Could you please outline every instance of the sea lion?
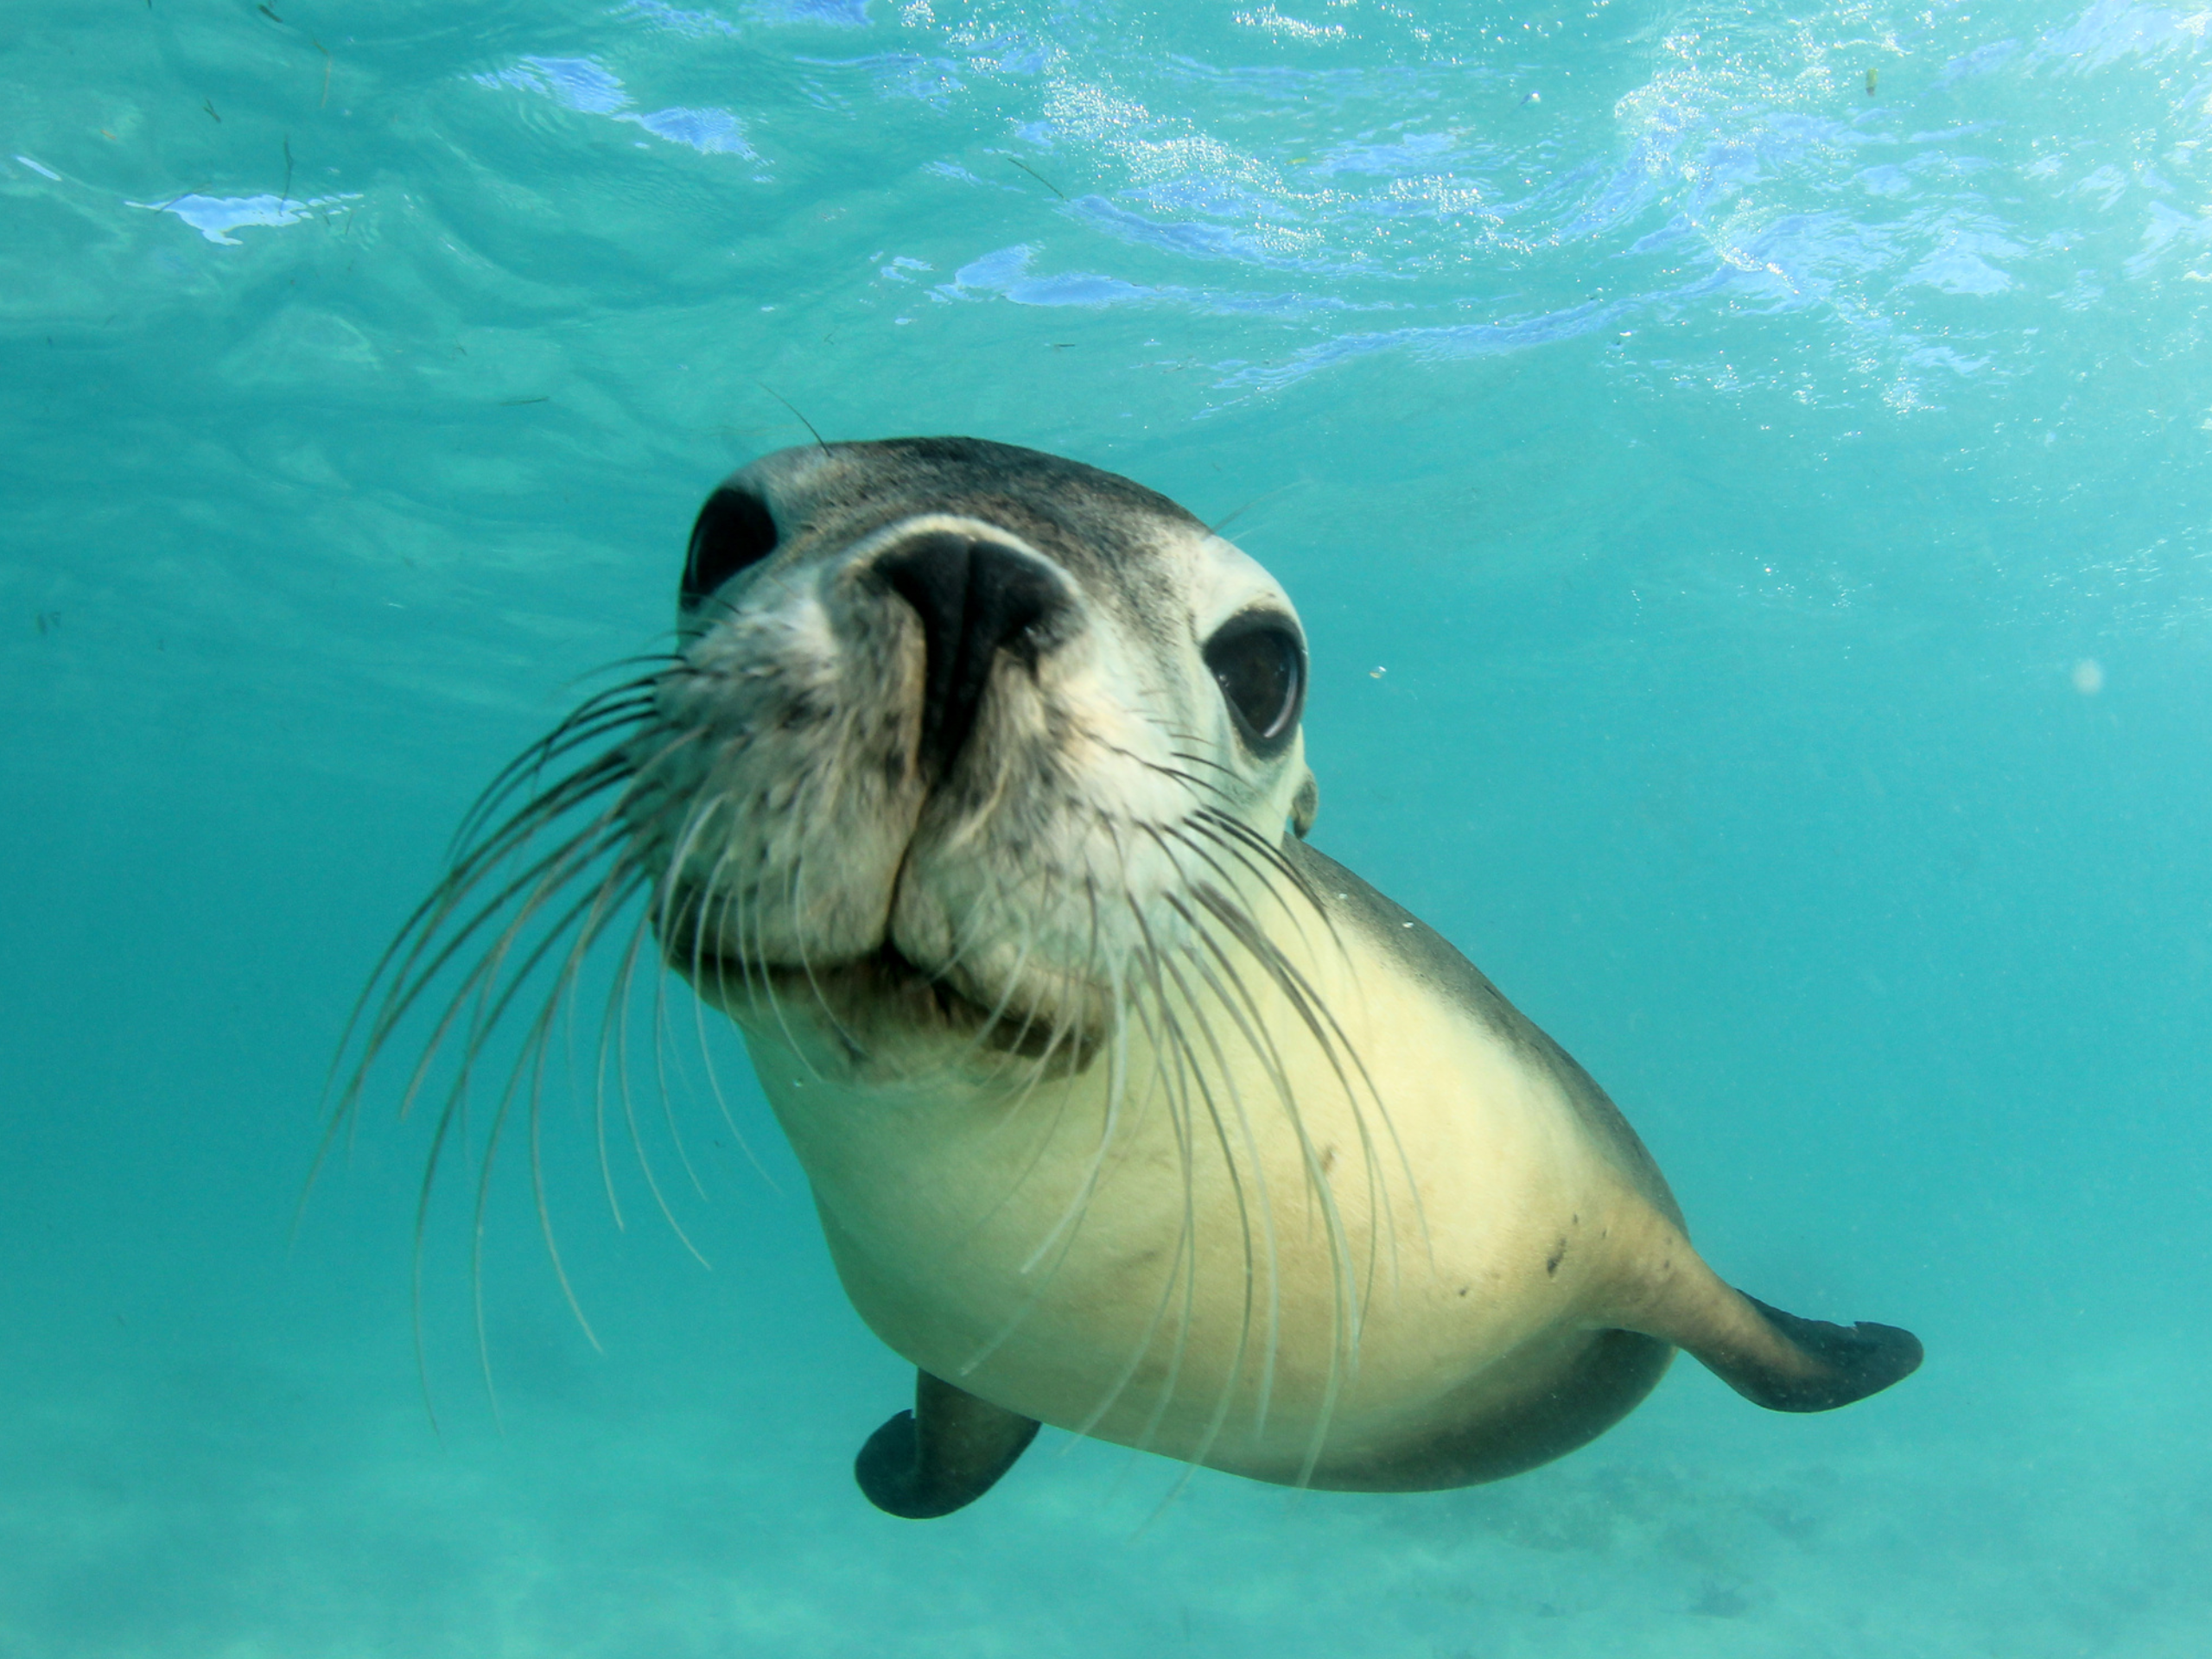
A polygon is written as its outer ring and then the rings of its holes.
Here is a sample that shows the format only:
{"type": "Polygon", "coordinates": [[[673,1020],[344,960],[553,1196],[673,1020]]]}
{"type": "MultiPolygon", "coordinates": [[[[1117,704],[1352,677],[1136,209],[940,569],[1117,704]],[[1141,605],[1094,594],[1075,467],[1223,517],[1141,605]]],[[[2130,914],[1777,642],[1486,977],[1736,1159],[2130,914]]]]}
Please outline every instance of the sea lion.
{"type": "Polygon", "coordinates": [[[942,1516],[992,1486],[1045,1423],[1268,1482],[1361,1491],[1448,1488],[1521,1472],[1587,1442],[1649,1393],[1679,1346],[1770,1409],[1824,1411],[1883,1389],[1919,1364],[1921,1344],[1902,1329],[1799,1319],[1729,1288],[1698,1255],[1656,1163],[1599,1086],[1443,938],[1304,841],[1318,798],[1301,739],[1306,646],[1292,601],[1262,567],[1162,495],[1073,461],[971,439],[823,444],[770,454],[729,477],[698,513],[682,575],[677,650],[576,714],[505,777],[470,825],[462,854],[382,969],[389,995],[366,1034],[371,1057],[443,973],[461,974],[438,1036],[467,1031],[470,1056],[533,969],[551,964],[557,983],[637,897],[632,935],[741,1027],[767,1098],[808,1176],[836,1268],[862,1319],[918,1370],[917,1401],[868,1439],[855,1468],[866,1496],[894,1516],[942,1516]],[[589,759],[541,789],[547,764],[582,750],[589,759]]]}

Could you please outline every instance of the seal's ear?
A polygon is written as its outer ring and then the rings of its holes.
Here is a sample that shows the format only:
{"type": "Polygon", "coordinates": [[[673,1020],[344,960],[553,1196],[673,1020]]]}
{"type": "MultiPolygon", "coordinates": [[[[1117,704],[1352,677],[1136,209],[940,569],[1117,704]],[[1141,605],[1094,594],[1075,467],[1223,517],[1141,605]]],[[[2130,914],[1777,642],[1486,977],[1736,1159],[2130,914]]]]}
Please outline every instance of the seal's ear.
{"type": "Polygon", "coordinates": [[[1318,782],[1309,769],[1291,804],[1291,827],[1299,839],[1305,840],[1317,818],[1319,801],[1318,782]]]}

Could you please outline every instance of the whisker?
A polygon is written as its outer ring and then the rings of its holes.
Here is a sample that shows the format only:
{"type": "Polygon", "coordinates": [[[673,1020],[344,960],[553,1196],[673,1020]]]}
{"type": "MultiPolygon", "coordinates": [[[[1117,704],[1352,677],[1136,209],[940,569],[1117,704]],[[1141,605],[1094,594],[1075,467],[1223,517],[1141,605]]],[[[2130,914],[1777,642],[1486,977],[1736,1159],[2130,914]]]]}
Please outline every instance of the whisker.
{"type": "Polygon", "coordinates": [[[1073,1431],[1078,1438],[1087,1437],[1115,1405],[1143,1364],[1179,1287],[1184,1292],[1184,1312],[1165,1378],[1160,1382],[1153,1411],[1133,1444],[1142,1450],[1151,1440],[1173,1399],[1187,1344],[1195,1287],[1197,1241],[1192,1185],[1188,1109],[1178,1109],[1175,1086],[1169,1075],[1169,1049],[1154,1033],[1140,996],[1132,995],[1128,1007],[1147,1033],[1154,1055],[1154,1075],[1163,1094],[1185,1176],[1185,1204],[1172,1255],[1160,1282],[1160,1292],[1120,1372],[1110,1382],[1100,1401],[1073,1431]]]}
{"type": "MultiPolygon", "coordinates": [[[[1421,1185],[1414,1172],[1412,1162],[1385,1101],[1354,1046],[1332,1012],[1308,982],[1277,952],[1277,959],[1297,987],[1296,1002],[1306,1017],[1319,1016],[1327,1026],[1332,1038],[1323,1045],[1332,1061],[1339,1051],[1350,1062],[1364,1088],[1365,1099],[1373,1103],[1389,1135],[1413,1206],[1414,1217],[1424,1247],[1433,1258],[1433,1241],[1427,1224],[1421,1185]]],[[[1288,870],[1322,920],[1338,952],[1345,951],[1342,938],[1309,881],[1274,849],[1267,849],[1288,870]]],[[[1348,1084],[1357,1121],[1361,1124],[1363,1148],[1368,1136],[1359,1095],[1348,1084]]],[[[1385,1207],[1392,1225],[1394,1273],[1395,1259],[1395,1210],[1385,1207]]],[[[1249,828],[1240,823],[1233,826],[1246,837],[1252,836],[1249,828]]]]}
{"type": "MultiPolygon", "coordinates": [[[[1195,1020],[1232,1109],[1251,1166],[1268,1271],[1268,1302],[1265,1352],[1258,1386],[1252,1432],[1255,1440],[1263,1433],[1270,1403],[1280,1342],[1281,1272],[1266,1166],[1233,1069],[1210,1020],[1201,1018],[1195,1020]]],[[[1184,1003],[1196,1013],[1203,1005],[1172,957],[1164,957],[1159,965],[1174,982],[1184,1003]]],[[[1188,946],[1185,952],[1217,999],[1221,995],[1202,957],[1188,946]]],[[[1247,1221],[1244,1243],[1247,1273],[1247,1318],[1249,1323],[1254,1254],[1247,1221]]],[[[1208,1090],[1205,1102],[1218,1132],[1222,1120],[1208,1090]]],[[[1204,1090],[1205,1069],[1193,1056],[1192,1070],[1204,1090]]],[[[1246,1212],[1239,1187],[1239,1216],[1246,1212]]]]}
{"type": "MultiPolygon", "coordinates": [[[[706,998],[696,993],[690,1000],[699,1052],[719,1114],[741,1153],[772,1192],[783,1190],[754,1153],[749,1141],[734,1120],[713,1058],[706,1020],[706,998]]],[[[734,847],[726,847],[709,879],[719,885],[723,871],[734,862],[734,847]]],[[[695,927],[693,963],[695,987],[704,967],[698,950],[700,935],[695,927]]],[[[740,963],[743,989],[749,995],[751,975],[750,965],[740,963]]],[[[741,940],[741,926],[733,931],[741,940]]],[[[658,1004],[659,983],[657,980],[656,996],[658,1004]]]]}
{"type": "Polygon", "coordinates": [[[654,694],[663,676],[653,676],[613,687],[570,713],[550,732],[509,761],[481,791],[456,828],[448,854],[452,859],[471,847],[502,804],[528,780],[539,775],[552,761],[626,727],[636,725],[652,712],[657,700],[654,694]]]}
{"type": "Polygon", "coordinates": [[[1020,1308],[988,1342],[959,1368],[962,1375],[969,1375],[1010,1338],[1054,1281],[1086,1214],[1121,1122],[1128,1082],[1128,1066],[1126,995],[1113,963],[1107,969],[1113,976],[1109,996],[1109,1025],[1103,1047],[1108,1066],[1107,1086],[1098,1141],[1075,1194],[1052,1228],[1016,1269],[1018,1276],[1028,1277],[1051,1255],[1052,1265],[1037,1281],[1020,1308]]]}
{"type": "Polygon", "coordinates": [[[587,955],[645,879],[623,819],[652,786],[648,773],[691,739],[681,734],[653,751],[639,750],[632,737],[652,719],[658,673],[612,687],[588,699],[503,769],[463,817],[442,879],[404,921],[377,962],[345,1026],[326,1090],[329,1111],[301,1203],[341,1133],[355,1123],[370,1072],[417,1010],[429,1010],[430,1029],[407,1074],[397,1109],[404,1119],[429,1084],[440,1056],[450,1052],[453,1076],[432,1123],[415,1208],[410,1291],[418,1377],[434,1427],[424,1306],[426,1250],[433,1196],[454,1147],[468,1145],[470,1085],[493,1035],[525,990],[550,972],[543,1002],[523,1030],[486,1123],[469,1224],[471,1298],[480,1369],[497,1418],[482,1284],[485,1223],[503,1129],[518,1106],[527,1117],[533,1205],[556,1276],[587,1338],[597,1343],[560,1257],[542,1157],[543,1101],[548,1048],[587,955]],[[547,783],[545,772],[582,753],[581,760],[547,783]],[[429,1001],[445,986],[442,1007],[429,1001]]]}
{"type": "Polygon", "coordinates": [[[539,829],[628,775],[616,757],[603,757],[553,785],[543,797],[518,810],[493,836],[493,850],[482,851],[458,862],[406,920],[378,961],[344,1027],[327,1087],[354,1045],[372,1002],[378,1009],[363,1037],[353,1071],[334,1106],[324,1148],[358,1098],[368,1069],[395,1025],[442,968],[480,926],[597,830],[589,825],[519,874],[480,912],[462,938],[452,941],[430,968],[417,975],[423,953],[439,936],[448,917],[462,906],[494,862],[515,851],[539,829]]]}
{"type": "MultiPolygon", "coordinates": [[[[1231,1141],[1198,1065],[1170,1004],[1161,975],[1166,967],[1140,905],[1129,903],[1144,945],[1137,957],[1149,976],[1161,1016],[1160,1033],[1169,1044],[1177,1075],[1184,1078],[1185,1089],[1194,1089],[1212,1127],[1236,1206],[1243,1254],[1243,1291],[1238,1337],[1222,1383],[1221,1393],[1189,1465],[1202,1462],[1213,1446],[1230,1411],[1250,1340],[1254,1297],[1255,1262],[1250,1210],[1231,1141]]],[[[1148,1441],[1170,1400],[1188,1340],[1190,1317],[1195,1306],[1198,1253],[1193,1129],[1187,1096],[1177,1127],[1185,1188],[1183,1229],[1191,1241],[1183,1327],[1179,1331],[1174,1357],[1153,1421],[1142,1438],[1148,1441]]]]}
{"type": "Polygon", "coordinates": [[[1194,937],[1213,960],[1207,976],[1223,1007],[1270,1078],[1297,1143],[1307,1186],[1319,1211],[1332,1266],[1332,1330],[1331,1371],[1301,1483],[1310,1475],[1345,1378],[1339,1374],[1339,1356],[1347,1370],[1356,1362],[1359,1313],[1357,1293],[1352,1289],[1351,1242],[1319,1150],[1306,1126],[1287,1067],[1261,1007],[1222,943],[1176,898],[1168,902],[1185,915],[1194,937]]]}

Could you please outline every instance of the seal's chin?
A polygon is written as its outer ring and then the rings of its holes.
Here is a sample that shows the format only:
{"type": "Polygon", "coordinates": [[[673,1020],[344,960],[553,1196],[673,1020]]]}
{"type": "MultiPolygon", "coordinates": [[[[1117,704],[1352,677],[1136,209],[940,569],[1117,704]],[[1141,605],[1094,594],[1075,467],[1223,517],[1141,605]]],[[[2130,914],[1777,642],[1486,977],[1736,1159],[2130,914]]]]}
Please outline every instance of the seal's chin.
{"type": "Polygon", "coordinates": [[[663,959],[704,999],[747,1029],[787,1041],[808,1031],[853,1062],[890,1061],[905,1065],[959,1052],[1043,1060],[1052,1072],[1084,1071],[1102,1046],[1105,1020],[1091,997],[1077,997],[1071,1009],[1044,999],[1038,986],[1008,987],[994,994],[956,970],[932,970],[916,965],[887,941],[868,954],[842,960],[791,963],[746,959],[702,947],[678,932],[663,941],[663,959]]]}

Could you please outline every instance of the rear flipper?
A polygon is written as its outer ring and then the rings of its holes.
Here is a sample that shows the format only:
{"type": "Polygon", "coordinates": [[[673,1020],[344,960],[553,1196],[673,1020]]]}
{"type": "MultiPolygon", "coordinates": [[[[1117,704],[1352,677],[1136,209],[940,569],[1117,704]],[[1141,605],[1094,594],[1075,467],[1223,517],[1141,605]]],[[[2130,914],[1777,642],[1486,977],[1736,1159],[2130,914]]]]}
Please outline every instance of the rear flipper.
{"type": "Polygon", "coordinates": [[[1905,1330],[1870,1322],[1847,1326],[1800,1318],[1730,1288],[1696,1254],[1680,1233],[1655,1217],[1656,1233],[1640,1243],[1643,1275],[1627,1281],[1608,1322],[1659,1338],[1688,1351],[1745,1397],[1769,1409],[1793,1412],[1824,1412],[1879,1392],[1916,1370],[1924,1356],[1920,1340],[1905,1330]]]}
{"type": "Polygon", "coordinates": [[[1021,1455],[1039,1431],[1039,1422],[988,1402],[925,1371],[917,1371],[916,1408],[895,1415],[871,1434],[855,1460],[855,1477],[865,1496],[880,1510],[904,1518],[934,1518],[961,1509],[989,1490],[1021,1455]]]}
{"type": "Polygon", "coordinates": [[[1718,1284],[1701,1327],[1673,1332],[1673,1339],[1745,1397],[1770,1410],[1795,1412],[1826,1411],[1873,1395],[1913,1372],[1923,1363],[1923,1346],[1913,1334],[1897,1327],[1863,1322],[1849,1326],[1800,1318],[1718,1284]]]}

